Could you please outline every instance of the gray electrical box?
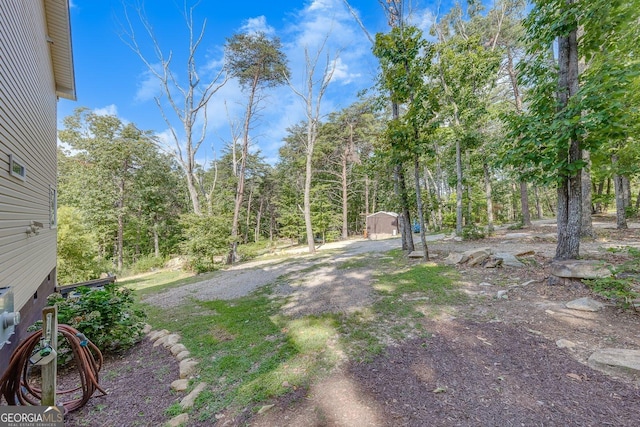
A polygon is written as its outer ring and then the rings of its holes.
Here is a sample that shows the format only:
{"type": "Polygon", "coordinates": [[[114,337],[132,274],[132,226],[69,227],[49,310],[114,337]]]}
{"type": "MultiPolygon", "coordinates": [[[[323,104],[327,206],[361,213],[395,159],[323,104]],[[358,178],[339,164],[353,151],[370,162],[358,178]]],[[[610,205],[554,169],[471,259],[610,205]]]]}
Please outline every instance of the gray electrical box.
{"type": "Polygon", "coordinates": [[[8,287],[0,288],[0,350],[5,344],[9,343],[9,339],[15,330],[15,326],[19,324],[20,318],[19,312],[14,312],[14,301],[12,289],[8,287]]]}

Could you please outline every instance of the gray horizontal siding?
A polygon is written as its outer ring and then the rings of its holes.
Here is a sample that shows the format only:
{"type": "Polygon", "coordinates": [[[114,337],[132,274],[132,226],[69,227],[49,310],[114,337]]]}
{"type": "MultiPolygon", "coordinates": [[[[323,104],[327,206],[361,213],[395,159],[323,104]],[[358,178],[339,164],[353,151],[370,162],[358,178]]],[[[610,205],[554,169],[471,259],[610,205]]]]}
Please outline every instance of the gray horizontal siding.
{"type": "Polygon", "coordinates": [[[56,264],[56,230],[49,227],[49,188],[56,184],[56,100],[50,48],[45,38],[47,31],[42,1],[2,0],[0,8],[0,242],[0,286],[13,286],[16,308],[20,308],[26,304],[56,264]],[[16,155],[27,168],[27,180],[23,181],[11,176],[8,170],[9,154],[16,155]],[[42,222],[44,226],[37,235],[28,236],[26,230],[32,221],[42,222]]]}

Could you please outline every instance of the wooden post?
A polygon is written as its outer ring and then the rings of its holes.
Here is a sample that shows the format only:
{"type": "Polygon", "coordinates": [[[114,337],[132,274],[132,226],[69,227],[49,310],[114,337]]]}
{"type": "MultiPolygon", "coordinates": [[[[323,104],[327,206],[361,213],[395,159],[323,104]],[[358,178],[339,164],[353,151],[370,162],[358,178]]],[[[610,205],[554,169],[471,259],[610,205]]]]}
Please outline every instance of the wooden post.
{"type": "MultiPolygon", "coordinates": [[[[57,374],[57,357],[54,357],[50,362],[41,366],[42,378],[42,386],[41,405],[46,406],[56,406],[57,374]]],[[[43,309],[43,339],[48,342],[52,349],[57,353],[57,331],[58,327],[57,316],[57,306],[47,307],[43,309]]]]}

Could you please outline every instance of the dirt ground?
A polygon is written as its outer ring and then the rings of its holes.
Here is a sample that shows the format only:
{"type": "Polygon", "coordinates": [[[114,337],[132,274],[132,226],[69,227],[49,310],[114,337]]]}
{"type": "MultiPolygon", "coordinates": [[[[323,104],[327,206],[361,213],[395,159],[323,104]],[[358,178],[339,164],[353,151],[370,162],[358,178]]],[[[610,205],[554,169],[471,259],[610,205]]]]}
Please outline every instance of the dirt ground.
{"type": "MultiPolygon", "coordinates": [[[[217,425],[288,426],[593,426],[636,426],[640,417],[640,384],[630,379],[604,375],[586,366],[586,360],[594,350],[610,347],[640,349],[640,315],[632,311],[622,311],[609,303],[601,312],[581,312],[564,308],[566,302],[584,296],[595,298],[583,285],[553,286],[548,284],[549,265],[555,249],[554,225],[546,220],[527,230],[499,230],[494,236],[480,241],[460,242],[450,239],[429,242],[429,249],[436,262],[442,262],[451,251],[461,252],[471,248],[490,247],[496,252],[534,252],[522,258],[526,264],[523,268],[506,267],[494,269],[458,266],[462,280],[462,290],[471,296],[469,302],[435,318],[424,318],[424,326],[432,334],[426,338],[414,338],[392,346],[368,363],[345,362],[327,377],[305,389],[300,389],[273,402],[274,407],[259,416],[250,408],[238,415],[221,418],[217,425]],[[555,342],[561,338],[576,344],[571,348],[560,348],[555,342]],[[495,298],[497,290],[508,290],[508,299],[495,298]]],[[[152,348],[149,342],[143,342],[123,358],[110,360],[104,367],[101,383],[110,393],[106,396],[94,398],[85,408],[71,415],[69,425],[88,426],[158,425],[167,419],[161,412],[180,397],[168,391],[170,378],[177,378],[177,364],[164,348],[152,348]],[[157,414],[153,420],[145,414],[157,414]]],[[[370,304],[375,296],[371,289],[371,271],[332,269],[333,264],[370,250],[387,250],[400,242],[393,240],[383,242],[376,247],[375,242],[357,242],[345,246],[339,254],[312,260],[249,265],[221,275],[214,280],[221,285],[227,277],[257,278],[245,292],[263,284],[257,277],[269,278],[281,272],[294,275],[292,284],[274,289],[274,294],[291,296],[285,313],[294,316],[330,311],[349,311],[370,304]],[[314,262],[324,263],[308,280],[299,272],[314,262]]],[[[640,230],[615,231],[608,221],[597,222],[599,239],[581,244],[582,257],[619,261],[623,255],[606,251],[607,247],[640,245],[640,230]]],[[[192,294],[199,285],[194,284],[171,290],[173,299],[192,294]]],[[[169,296],[163,295],[147,302],[163,305],[169,296]]],[[[215,291],[210,291],[207,298],[216,298],[215,291]]]]}

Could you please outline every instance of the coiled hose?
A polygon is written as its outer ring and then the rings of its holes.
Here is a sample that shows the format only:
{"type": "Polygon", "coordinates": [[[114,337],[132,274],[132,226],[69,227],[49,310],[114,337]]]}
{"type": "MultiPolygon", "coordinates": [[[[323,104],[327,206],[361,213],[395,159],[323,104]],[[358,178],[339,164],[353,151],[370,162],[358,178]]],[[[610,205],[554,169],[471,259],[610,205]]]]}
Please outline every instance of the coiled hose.
{"type": "MultiPolygon", "coordinates": [[[[82,397],[62,403],[66,412],[74,411],[84,406],[97,389],[105,396],[106,392],[99,385],[99,372],[103,364],[103,357],[100,351],[90,340],[80,339],[85,337],[71,326],[60,324],[57,332],[64,337],[72,350],[80,378],[80,386],[67,390],[57,391],[56,395],[64,395],[82,390],[82,397]]],[[[42,391],[29,381],[30,361],[31,356],[42,337],[42,329],[32,333],[18,346],[12,355],[8,368],[0,380],[0,396],[4,397],[8,405],[40,405],[42,391]]]]}

